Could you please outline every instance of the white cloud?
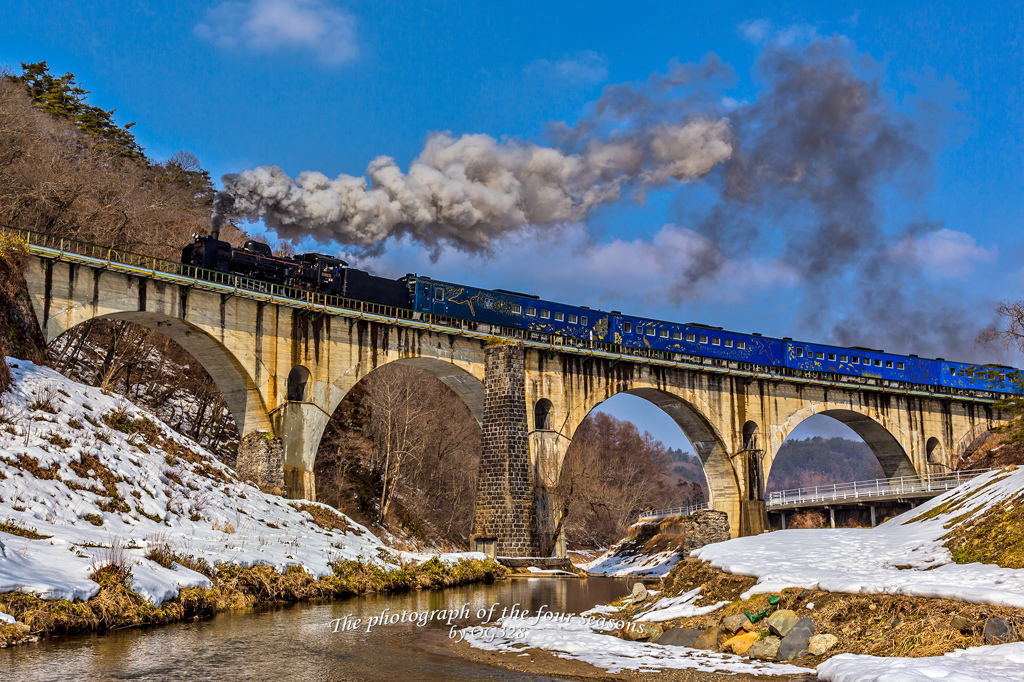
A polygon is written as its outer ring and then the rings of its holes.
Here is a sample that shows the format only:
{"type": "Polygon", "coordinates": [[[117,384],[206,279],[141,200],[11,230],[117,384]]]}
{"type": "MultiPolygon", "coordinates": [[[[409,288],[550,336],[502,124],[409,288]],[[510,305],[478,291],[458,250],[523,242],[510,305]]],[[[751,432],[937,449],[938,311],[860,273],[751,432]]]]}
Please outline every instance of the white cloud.
{"type": "Polygon", "coordinates": [[[774,29],[773,24],[768,18],[762,18],[758,19],[745,21],[739,24],[738,28],[744,39],[753,44],[760,45],[766,43],[771,36],[774,29]]]}
{"type": "Polygon", "coordinates": [[[196,36],[223,48],[268,53],[284,50],[300,50],[312,52],[322,63],[334,65],[352,61],[358,54],[354,16],[346,10],[333,6],[323,0],[245,0],[224,2],[207,11],[203,22],[196,25],[194,32],[196,36]]]}
{"type": "Polygon", "coordinates": [[[929,274],[946,277],[962,277],[971,273],[976,264],[995,261],[998,252],[995,248],[987,249],[977,244],[973,236],[965,233],[942,228],[922,235],[908,236],[890,250],[895,258],[913,261],[929,274]]]}
{"type": "Polygon", "coordinates": [[[717,272],[683,297],[678,292],[681,273],[707,258],[710,245],[705,238],[689,230],[668,224],[651,236],[595,242],[584,225],[573,224],[551,233],[518,235],[504,240],[492,257],[477,257],[447,249],[434,264],[420,248],[403,241],[392,243],[382,256],[361,262],[359,266],[383,275],[398,276],[413,270],[438,279],[491,288],[504,288],[538,295],[548,300],[669,317],[684,303],[701,300],[735,304],[747,301],[758,292],[796,285],[800,278],[793,269],[773,259],[726,261],[717,272]]]}
{"type": "Polygon", "coordinates": [[[603,58],[593,51],[582,51],[573,56],[554,61],[546,59],[538,59],[528,65],[524,70],[527,75],[540,76],[567,85],[591,85],[603,83],[608,77],[607,64],[603,58]]]}

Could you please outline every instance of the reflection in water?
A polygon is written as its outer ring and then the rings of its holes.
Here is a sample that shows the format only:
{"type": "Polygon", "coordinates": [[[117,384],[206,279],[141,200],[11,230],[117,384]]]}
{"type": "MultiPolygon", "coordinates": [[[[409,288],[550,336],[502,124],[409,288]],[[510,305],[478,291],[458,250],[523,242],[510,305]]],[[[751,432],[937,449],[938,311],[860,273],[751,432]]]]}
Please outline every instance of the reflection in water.
{"type": "MultiPolygon", "coordinates": [[[[423,643],[425,630],[410,622],[378,626],[367,632],[366,623],[387,608],[388,614],[460,608],[469,603],[472,616],[458,625],[477,625],[476,612],[497,603],[495,615],[516,605],[534,612],[542,606],[560,613],[578,613],[600,603],[607,603],[628,593],[627,581],[595,577],[584,580],[539,578],[511,580],[488,586],[471,586],[440,591],[421,591],[389,596],[370,595],[322,605],[306,604],[258,612],[222,614],[208,621],[74,638],[0,650],[0,678],[23,680],[240,680],[265,679],[326,680],[527,680],[552,679],[492,668],[427,651],[423,643]],[[363,620],[360,630],[334,633],[328,622],[349,615],[363,620]]],[[[436,639],[442,639],[450,628],[442,622],[427,625],[436,639]]]]}

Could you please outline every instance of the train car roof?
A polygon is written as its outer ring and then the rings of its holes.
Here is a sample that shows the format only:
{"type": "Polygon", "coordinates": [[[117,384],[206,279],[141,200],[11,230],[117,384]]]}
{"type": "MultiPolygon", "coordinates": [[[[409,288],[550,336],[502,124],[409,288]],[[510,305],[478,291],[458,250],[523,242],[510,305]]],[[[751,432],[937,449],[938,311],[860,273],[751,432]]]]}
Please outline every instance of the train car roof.
{"type": "Polygon", "coordinates": [[[419,279],[426,280],[434,284],[446,285],[465,288],[475,289],[481,291],[520,297],[536,301],[575,309],[586,310],[604,315],[609,314],[599,308],[592,308],[575,304],[569,304],[542,298],[538,296],[501,289],[487,289],[479,286],[467,285],[434,279],[429,277],[415,275],[419,279]]]}

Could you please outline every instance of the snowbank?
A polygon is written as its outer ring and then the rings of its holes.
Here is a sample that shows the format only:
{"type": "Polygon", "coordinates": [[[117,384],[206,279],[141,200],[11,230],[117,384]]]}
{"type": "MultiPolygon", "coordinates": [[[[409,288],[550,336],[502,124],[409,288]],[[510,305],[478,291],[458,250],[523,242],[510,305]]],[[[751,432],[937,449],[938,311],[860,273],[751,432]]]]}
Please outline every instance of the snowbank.
{"type": "Polygon", "coordinates": [[[1024,642],[1000,645],[973,647],[952,652],[939,657],[913,658],[881,658],[863,655],[841,654],[821,663],[817,668],[818,679],[830,682],[943,682],[992,682],[998,680],[1024,680],[1024,642]]]}
{"type": "Polygon", "coordinates": [[[846,593],[885,594],[954,599],[966,602],[1024,608],[1024,570],[981,564],[955,564],[941,538],[955,525],[963,523],[993,505],[1024,492],[1024,469],[1009,469],[989,472],[873,529],[827,529],[778,531],[754,537],[739,538],[697,549],[691,555],[727,572],[758,577],[758,583],[741,597],[762,593],[774,593],[790,587],[846,593]]]}
{"type": "Polygon", "coordinates": [[[622,640],[596,631],[581,618],[575,617],[568,622],[549,622],[535,617],[517,618],[500,619],[498,627],[515,632],[513,636],[495,636],[495,632],[464,630],[465,638],[473,647],[499,652],[520,653],[530,648],[546,650],[561,658],[580,661],[602,668],[613,674],[624,670],[653,671],[664,669],[692,669],[705,672],[728,673],[744,673],[762,675],[785,675],[812,671],[797,666],[756,661],[729,654],[722,654],[688,648],[622,640]]]}
{"type": "MultiPolygon", "coordinates": [[[[49,369],[11,358],[14,390],[1,398],[6,409],[0,409],[0,524],[10,530],[23,529],[19,535],[0,529],[0,592],[21,591],[49,599],[88,599],[100,588],[88,577],[121,551],[132,572],[131,589],[156,604],[177,596],[180,589],[211,584],[205,576],[176,564],[168,569],[144,557],[153,547],[164,547],[215,564],[270,565],[280,570],[298,564],[317,577],[332,573],[329,563],[350,559],[389,565],[400,559],[422,561],[434,555],[391,552],[362,526],[338,514],[344,528],[325,529],[313,522],[312,514],[297,507],[317,503],[291,501],[262,493],[252,485],[238,480],[234,473],[193,441],[175,433],[155,417],[115,395],[74,382],[49,369]],[[128,424],[124,431],[144,430],[133,435],[106,425],[104,417],[113,424],[128,424]],[[29,539],[24,528],[44,539],[29,539]]],[[[484,557],[482,553],[440,555],[445,562],[484,557]]]]}

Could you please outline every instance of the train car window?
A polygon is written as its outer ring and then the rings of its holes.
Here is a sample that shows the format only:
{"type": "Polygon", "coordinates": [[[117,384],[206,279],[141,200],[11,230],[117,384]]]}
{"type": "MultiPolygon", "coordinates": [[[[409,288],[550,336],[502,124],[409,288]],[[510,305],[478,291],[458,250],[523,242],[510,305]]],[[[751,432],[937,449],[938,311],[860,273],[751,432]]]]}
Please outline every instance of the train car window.
{"type": "Polygon", "coordinates": [[[891,361],[886,361],[885,363],[885,367],[888,368],[892,368],[893,366],[893,362],[891,361]]]}
{"type": "Polygon", "coordinates": [[[624,333],[632,333],[632,326],[630,322],[623,322],[623,329],[624,333]]]}
{"type": "Polygon", "coordinates": [[[733,340],[729,339],[725,339],[724,343],[725,347],[732,348],[733,346],[733,340]]]}
{"type": "Polygon", "coordinates": [[[878,359],[876,359],[874,360],[874,364],[877,368],[878,367],[882,366],[882,361],[878,359]]]}
{"type": "Polygon", "coordinates": [[[713,337],[712,340],[712,345],[716,346],[720,345],[720,338],[718,337],[713,337]]]}
{"type": "Polygon", "coordinates": [[[585,327],[588,323],[587,317],[582,317],[581,320],[581,324],[585,327]]]}
{"type": "Polygon", "coordinates": [[[541,310],[540,318],[545,319],[549,319],[550,317],[550,311],[546,310],[541,310]]]}
{"type": "Polygon", "coordinates": [[[660,337],[663,338],[668,338],[669,336],[669,331],[667,330],[661,330],[660,333],[660,337]]]}
{"type": "Polygon", "coordinates": [[[956,371],[955,368],[951,367],[949,367],[949,372],[950,374],[955,376],[956,375],[956,371]]]}
{"type": "Polygon", "coordinates": [[[656,328],[653,326],[649,326],[646,331],[646,335],[649,336],[655,336],[656,332],[656,328]]]}
{"type": "Polygon", "coordinates": [[[701,335],[699,339],[700,343],[704,344],[708,343],[708,337],[704,335],[701,335]]]}
{"type": "Polygon", "coordinates": [[[557,321],[564,321],[564,314],[560,312],[556,312],[555,315],[554,319],[557,321]]]}
{"type": "Polygon", "coordinates": [[[522,309],[520,305],[518,304],[514,304],[513,303],[512,308],[513,313],[518,315],[522,313],[522,309]]]}
{"type": "Polygon", "coordinates": [[[682,340],[682,332],[677,331],[673,331],[672,336],[673,340],[682,340]]]}
{"type": "Polygon", "coordinates": [[[568,318],[568,322],[572,324],[576,324],[578,322],[578,318],[577,315],[573,314],[569,314],[568,318]]]}
{"type": "Polygon", "coordinates": [[[861,362],[860,361],[859,357],[855,356],[854,355],[851,359],[851,363],[854,364],[858,364],[861,362]]]}
{"type": "Polygon", "coordinates": [[[694,342],[695,340],[695,335],[693,334],[687,334],[685,339],[689,342],[694,342]]]}
{"type": "Polygon", "coordinates": [[[831,361],[835,361],[836,359],[836,355],[832,353],[828,354],[828,360],[831,361]]]}
{"type": "Polygon", "coordinates": [[[897,369],[902,370],[906,369],[905,368],[905,364],[902,362],[897,362],[897,369]]]}
{"type": "Polygon", "coordinates": [[[527,307],[526,310],[526,315],[531,317],[536,316],[537,312],[536,308],[534,307],[527,307]]]}
{"type": "Polygon", "coordinates": [[[745,349],[745,341],[738,341],[737,344],[737,348],[740,349],[745,349]]]}
{"type": "Polygon", "coordinates": [[[802,348],[798,348],[797,347],[796,352],[797,357],[803,357],[804,355],[804,349],[802,348]]]}
{"type": "Polygon", "coordinates": [[[840,362],[841,362],[845,363],[848,362],[848,356],[846,355],[840,355],[840,362]]]}
{"type": "Polygon", "coordinates": [[[434,299],[438,301],[444,301],[444,289],[440,287],[436,287],[434,291],[434,299]]]}
{"type": "Polygon", "coordinates": [[[822,352],[817,352],[816,354],[816,358],[819,360],[823,360],[824,358],[824,353],[822,352]]]}

